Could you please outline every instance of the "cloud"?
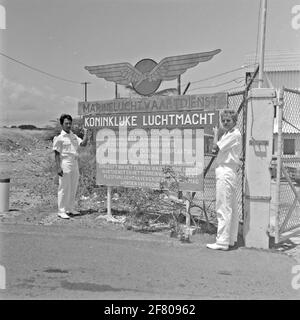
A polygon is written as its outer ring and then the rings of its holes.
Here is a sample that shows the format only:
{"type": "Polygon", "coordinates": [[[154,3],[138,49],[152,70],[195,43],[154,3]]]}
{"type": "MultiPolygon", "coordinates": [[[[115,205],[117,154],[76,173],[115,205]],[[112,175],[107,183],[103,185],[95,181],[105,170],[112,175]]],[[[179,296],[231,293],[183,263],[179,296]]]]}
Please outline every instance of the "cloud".
{"type": "Polygon", "coordinates": [[[0,73],[0,84],[2,91],[2,93],[0,103],[4,104],[2,103],[4,98],[5,102],[11,104],[11,103],[15,103],[16,101],[25,99],[28,97],[34,98],[35,97],[43,97],[43,92],[35,87],[27,87],[20,83],[19,83],[9,80],[2,75],[0,73]]]}
{"type": "Polygon", "coordinates": [[[76,116],[78,98],[70,96],[62,96],[56,93],[53,88],[49,87],[38,88],[34,86],[29,86],[9,79],[5,77],[0,72],[0,108],[1,112],[0,125],[25,124],[31,124],[42,125],[46,124],[51,120],[58,118],[62,112],[69,113],[74,116],[76,116]]]}
{"type": "Polygon", "coordinates": [[[37,110],[37,106],[31,105],[25,105],[22,107],[22,111],[28,111],[37,110]]]}
{"type": "Polygon", "coordinates": [[[73,97],[69,96],[63,96],[65,97],[61,97],[60,102],[65,105],[72,104],[77,104],[78,102],[78,98],[73,97]]]}

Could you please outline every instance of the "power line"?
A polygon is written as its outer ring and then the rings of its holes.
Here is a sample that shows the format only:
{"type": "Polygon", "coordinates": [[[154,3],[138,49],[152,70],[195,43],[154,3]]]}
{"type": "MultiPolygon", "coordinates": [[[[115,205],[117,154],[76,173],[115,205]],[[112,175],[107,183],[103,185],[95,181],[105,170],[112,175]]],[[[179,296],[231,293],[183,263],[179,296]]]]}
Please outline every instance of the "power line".
{"type": "Polygon", "coordinates": [[[220,84],[208,86],[204,86],[191,89],[188,91],[193,91],[199,89],[213,88],[221,86],[229,83],[234,82],[238,83],[244,81],[244,77],[240,77],[224,82],[220,83],[220,84]],[[238,81],[236,80],[241,79],[238,81]]]}
{"type": "MultiPolygon", "coordinates": [[[[9,56],[1,52],[0,51],[0,55],[8,59],[28,68],[32,70],[48,76],[56,79],[59,80],[76,84],[81,84],[83,83],[79,82],[61,77],[44,71],[38,68],[29,65],[23,62],[9,56]]],[[[243,66],[238,68],[232,69],[222,73],[216,74],[212,76],[195,81],[191,82],[190,83],[192,84],[202,82],[216,78],[233,72],[244,69],[250,66],[256,65],[256,63],[252,64],[251,64],[243,66]]],[[[211,86],[206,87],[210,89],[211,86]]],[[[197,88],[189,90],[196,90],[197,88]]],[[[183,86],[187,84],[189,83],[185,83],[183,86]]],[[[232,79],[230,82],[233,81],[232,79]]]]}
{"type": "MultiPolygon", "coordinates": [[[[233,72],[241,70],[251,66],[257,65],[257,63],[252,63],[254,64],[250,64],[243,66],[241,66],[241,67],[229,70],[222,73],[219,73],[212,76],[195,81],[191,82],[192,84],[195,83],[203,82],[209,80],[219,77],[224,75],[229,74],[233,72]]],[[[187,84],[186,82],[184,85],[183,83],[183,86],[187,84]]]]}
{"type": "Polygon", "coordinates": [[[82,84],[79,82],[57,76],[39,69],[31,66],[18,60],[11,57],[1,52],[0,51],[0,55],[6,58],[24,66],[32,70],[46,75],[53,78],[67,82],[78,84],[82,84]]]}
{"type": "Polygon", "coordinates": [[[244,83],[243,85],[237,86],[227,89],[227,91],[228,91],[241,88],[245,88],[246,85],[244,83]]]}

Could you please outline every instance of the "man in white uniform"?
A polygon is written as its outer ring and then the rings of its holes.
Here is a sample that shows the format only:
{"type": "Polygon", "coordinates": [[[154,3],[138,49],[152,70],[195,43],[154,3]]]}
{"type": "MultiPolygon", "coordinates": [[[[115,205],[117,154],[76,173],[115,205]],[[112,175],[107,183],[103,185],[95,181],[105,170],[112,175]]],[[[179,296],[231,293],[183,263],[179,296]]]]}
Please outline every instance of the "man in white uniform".
{"type": "Polygon", "coordinates": [[[217,232],[216,243],[210,244],[206,244],[208,248],[216,250],[228,250],[230,246],[234,246],[237,241],[239,218],[237,208],[236,187],[237,189],[237,171],[240,165],[240,161],[239,159],[242,149],[242,140],[240,131],[235,127],[237,120],[237,115],[234,110],[225,109],[220,113],[221,125],[225,132],[218,142],[216,129],[213,150],[217,155],[216,162],[217,163],[216,172],[216,208],[218,223],[218,228],[217,232]]]}
{"type": "Polygon", "coordinates": [[[72,117],[64,113],[60,118],[60,122],[62,129],[60,135],[56,136],[53,141],[53,149],[55,152],[55,157],[57,172],[59,176],[58,197],[58,217],[65,219],[69,219],[69,213],[74,215],[78,214],[75,210],[75,198],[79,179],[78,158],[78,152],[79,146],[86,146],[88,138],[86,129],[84,129],[84,135],[83,139],[80,138],[71,131],[72,123],[72,117]]]}

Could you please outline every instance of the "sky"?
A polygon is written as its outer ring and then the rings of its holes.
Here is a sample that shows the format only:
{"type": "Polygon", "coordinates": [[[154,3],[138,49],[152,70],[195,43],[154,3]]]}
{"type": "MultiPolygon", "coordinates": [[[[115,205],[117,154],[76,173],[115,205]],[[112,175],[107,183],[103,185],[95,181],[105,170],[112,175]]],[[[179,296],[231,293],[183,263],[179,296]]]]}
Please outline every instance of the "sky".
{"type": "MultiPolygon", "coordinates": [[[[260,0],[64,0],[0,0],[0,4],[6,8],[6,29],[0,29],[0,52],[40,70],[71,81],[63,81],[29,69],[0,55],[0,125],[32,124],[42,126],[49,124],[63,113],[68,113],[77,117],[77,103],[83,100],[84,94],[82,82],[87,81],[92,83],[88,87],[88,101],[115,99],[114,84],[89,74],[83,67],[90,65],[99,65],[122,62],[128,62],[134,65],[143,58],[150,58],[158,62],[164,58],[170,56],[221,49],[222,51],[211,60],[186,71],[182,76],[182,87],[191,82],[188,94],[208,93],[222,91],[235,90],[244,83],[244,69],[207,81],[195,82],[217,74],[245,66],[245,55],[258,52],[258,33],[260,0]],[[229,83],[218,86],[224,82],[229,83]]],[[[300,53],[300,29],[296,30],[292,25],[292,19],[296,16],[292,12],[293,7],[300,4],[300,0],[268,0],[266,36],[266,52],[282,51],[300,53]]],[[[176,81],[163,82],[160,89],[176,87],[176,81]]],[[[119,88],[120,97],[128,96],[128,92],[123,88],[119,88]]]]}

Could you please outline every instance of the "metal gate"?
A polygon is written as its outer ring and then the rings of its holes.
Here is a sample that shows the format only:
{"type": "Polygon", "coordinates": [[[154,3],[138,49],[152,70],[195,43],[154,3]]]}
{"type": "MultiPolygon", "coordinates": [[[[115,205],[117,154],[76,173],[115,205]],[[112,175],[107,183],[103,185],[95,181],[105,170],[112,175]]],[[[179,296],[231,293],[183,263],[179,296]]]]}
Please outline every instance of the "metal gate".
{"type": "Polygon", "coordinates": [[[275,242],[277,243],[285,239],[290,237],[294,234],[300,232],[300,91],[285,88],[279,91],[278,103],[276,113],[274,131],[274,143],[273,150],[276,155],[273,170],[271,189],[272,198],[271,205],[271,218],[270,223],[272,228],[272,218],[275,225],[275,242]]]}

